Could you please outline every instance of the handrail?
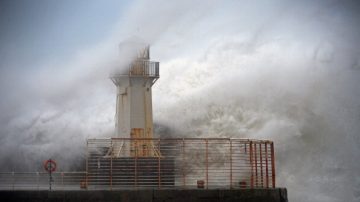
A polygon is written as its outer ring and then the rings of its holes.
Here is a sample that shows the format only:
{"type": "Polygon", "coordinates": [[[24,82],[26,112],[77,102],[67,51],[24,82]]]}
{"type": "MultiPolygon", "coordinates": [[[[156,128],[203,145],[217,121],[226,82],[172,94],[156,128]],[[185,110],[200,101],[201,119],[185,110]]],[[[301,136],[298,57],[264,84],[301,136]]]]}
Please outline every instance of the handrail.
{"type": "MultiPolygon", "coordinates": [[[[275,165],[274,142],[267,140],[221,138],[140,138],[136,139],[128,138],[106,138],[102,139],[89,139],[87,142],[86,171],[64,172],[52,172],[52,190],[75,190],[79,189],[98,190],[132,189],[153,188],[151,189],[174,188],[181,189],[196,188],[200,184],[204,189],[225,188],[236,189],[271,188],[275,188],[275,165]],[[153,141],[154,148],[138,146],[139,152],[132,155],[130,151],[134,145],[134,141],[140,140],[153,141]],[[121,151],[107,154],[111,145],[118,145],[122,147],[121,151]],[[154,149],[162,155],[148,156],[141,154],[149,154],[148,149],[154,149]]],[[[45,172],[0,172],[0,190],[44,190],[49,189],[49,174],[45,172]]]]}

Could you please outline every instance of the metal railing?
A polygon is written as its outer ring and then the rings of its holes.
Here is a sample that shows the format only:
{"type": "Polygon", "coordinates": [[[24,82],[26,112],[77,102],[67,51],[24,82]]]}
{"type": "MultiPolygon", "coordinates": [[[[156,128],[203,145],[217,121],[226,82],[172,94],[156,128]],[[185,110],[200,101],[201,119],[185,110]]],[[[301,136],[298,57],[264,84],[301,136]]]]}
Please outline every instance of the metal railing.
{"type": "Polygon", "coordinates": [[[159,78],[159,62],[157,62],[146,60],[135,60],[130,64],[128,68],[128,72],[120,73],[114,73],[110,75],[110,78],[115,78],[124,76],[137,77],[150,77],[159,78]]]}
{"type": "Polygon", "coordinates": [[[129,70],[129,75],[132,76],[144,76],[155,77],[159,77],[159,62],[155,62],[146,60],[136,60],[130,65],[129,70]]]}
{"type": "MultiPolygon", "coordinates": [[[[270,141],[259,140],[211,138],[203,139],[191,138],[171,139],[159,139],[139,138],[135,139],[125,138],[113,138],[111,139],[88,139],[87,146],[86,171],[82,172],[53,172],[51,182],[52,190],[76,190],[80,189],[99,190],[134,189],[150,188],[154,189],[171,188],[183,189],[196,188],[212,189],[217,188],[275,188],[275,169],[274,144],[270,141]],[[150,150],[156,150],[158,155],[152,155],[150,150]],[[142,145],[154,145],[150,147],[142,145]]],[[[0,172],[0,190],[49,190],[49,173],[45,172],[0,172]]]]}
{"type": "Polygon", "coordinates": [[[108,189],[137,188],[141,187],[164,188],[174,187],[183,188],[201,187],[201,183],[207,189],[222,187],[233,188],[266,188],[275,187],[275,176],[274,147],[273,142],[260,140],[208,138],[204,139],[189,138],[179,139],[159,139],[139,138],[135,139],[125,138],[114,138],[110,139],[89,139],[87,145],[87,160],[86,164],[87,174],[87,188],[108,189]],[[161,154],[155,157],[145,155],[153,152],[149,150],[155,150],[161,154]],[[154,147],[150,148],[146,146],[145,141],[151,142],[154,147]],[[137,153],[131,152],[136,149],[137,153]]]}
{"type": "MultiPolygon", "coordinates": [[[[50,186],[50,180],[49,173],[45,172],[0,172],[0,190],[48,190],[50,186]]],[[[75,190],[85,188],[86,172],[53,172],[51,180],[51,190],[75,190]]]]}

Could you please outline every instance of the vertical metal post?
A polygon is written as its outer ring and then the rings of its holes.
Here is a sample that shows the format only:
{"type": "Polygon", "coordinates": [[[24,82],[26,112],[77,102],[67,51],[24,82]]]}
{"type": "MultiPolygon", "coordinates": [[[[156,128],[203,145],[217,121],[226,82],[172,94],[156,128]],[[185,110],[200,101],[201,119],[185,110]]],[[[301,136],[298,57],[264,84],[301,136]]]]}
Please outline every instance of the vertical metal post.
{"type": "Polygon", "coordinates": [[[250,163],[251,171],[250,186],[252,188],[254,188],[254,175],[253,170],[254,172],[253,165],[253,144],[251,140],[250,142],[250,163]]]}
{"type": "Polygon", "coordinates": [[[268,167],[268,148],[267,146],[268,142],[266,142],[265,145],[265,152],[266,158],[265,156],[266,160],[266,165],[265,163],[266,167],[266,188],[269,188],[269,182],[268,167]]]}
{"type": "MultiPolygon", "coordinates": [[[[161,166],[160,155],[158,155],[158,187],[160,190],[161,186],[161,172],[160,174],[161,170],[161,166]]],[[[160,137],[158,140],[158,149],[159,153],[161,153],[160,148],[160,137]]]]}
{"type": "Polygon", "coordinates": [[[64,173],[63,172],[59,173],[61,174],[61,179],[62,189],[64,189],[64,173]]]}
{"type": "Polygon", "coordinates": [[[52,166],[51,159],[49,159],[49,163],[50,161],[49,166],[49,188],[50,192],[51,190],[52,186],[51,188],[52,174],[52,166]]]}
{"type": "Polygon", "coordinates": [[[86,190],[88,186],[88,169],[89,163],[88,165],[89,158],[88,160],[89,156],[89,143],[87,139],[86,148],[86,171],[85,176],[86,190]]]}
{"type": "Polygon", "coordinates": [[[263,187],[263,168],[262,153],[262,143],[259,144],[260,159],[260,170],[261,182],[260,180],[261,184],[261,187],[263,187]]]}
{"type": "Polygon", "coordinates": [[[257,156],[257,152],[256,143],[254,143],[254,152],[255,160],[254,158],[255,162],[255,185],[257,188],[258,184],[258,170],[257,159],[258,161],[257,156]]]}
{"type": "Polygon", "coordinates": [[[208,139],[205,139],[206,149],[206,189],[208,189],[208,139]]]}
{"type": "Polygon", "coordinates": [[[137,153],[135,153],[134,164],[134,173],[135,171],[134,176],[134,186],[136,189],[137,185],[137,157],[138,159],[137,153]]]}
{"type": "Polygon", "coordinates": [[[101,164],[100,162],[100,158],[101,157],[97,156],[97,166],[96,175],[96,179],[94,183],[97,187],[98,186],[101,179],[102,182],[102,180],[101,176],[102,176],[100,173],[101,164]]]}
{"type": "Polygon", "coordinates": [[[185,161],[185,141],[183,137],[182,142],[182,171],[183,185],[184,189],[186,185],[186,181],[185,168],[185,164],[186,166],[185,161]]]}
{"type": "Polygon", "coordinates": [[[113,175],[112,177],[113,174],[112,172],[113,170],[113,161],[112,157],[113,158],[111,153],[110,158],[110,190],[112,190],[112,182],[113,184],[112,179],[113,175]]]}
{"type": "Polygon", "coordinates": [[[271,146],[271,156],[272,172],[272,185],[274,189],[275,187],[275,161],[274,148],[274,144],[272,141],[271,146]]]}
{"type": "Polygon", "coordinates": [[[39,172],[36,172],[37,178],[37,190],[39,190],[39,172]]]}
{"type": "MultiPolygon", "coordinates": [[[[109,168],[109,187],[111,191],[112,189],[112,152],[108,153],[110,154],[110,165],[106,166],[106,168],[109,168]]],[[[110,140],[110,148],[113,152],[114,150],[114,145],[112,137],[110,140]]],[[[106,179],[106,176],[105,177],[106,179]]]]}
{"type": "Polygon", "coordinates": [[[13,191],[15,187],[15,174],[16,173],[12,172],[12,187],[13,191]]]}
{"type": "Polygon", "coordinates": [[[232,179],[233,177],[232,178],[233,173],[231,172],[233,172],[232,167],[232,141],[233,140],[229,139],[230,143],[230,189],[234,188],[233,187],[232,179]]]}

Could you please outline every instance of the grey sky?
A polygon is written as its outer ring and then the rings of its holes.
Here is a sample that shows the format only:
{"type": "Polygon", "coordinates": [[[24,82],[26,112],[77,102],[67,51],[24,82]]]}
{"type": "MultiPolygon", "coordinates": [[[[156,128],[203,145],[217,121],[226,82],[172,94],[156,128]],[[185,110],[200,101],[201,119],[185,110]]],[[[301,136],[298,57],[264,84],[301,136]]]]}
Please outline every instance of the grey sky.
{"type": "Polygon", "coordinates": [[[75,54],[77,50],[85,48],[102,40],[109,35],[114,28],[114,24],[118,22],[123,13],[123,9],[127,6],[127,1],[113,1],[109,0],[103,1],[93,1],[83,0],[73,1],[65,0],[61,1],[51,0],[33,0],[29,1],[23,0],[2,0],[0,3],[0,18],[1,68],[6,68],[6,66],[22,66],[19,68],[34,68],[45,61],[50,61],[54,60],[59,61],[69,59],[71,55],[75,54]]]}

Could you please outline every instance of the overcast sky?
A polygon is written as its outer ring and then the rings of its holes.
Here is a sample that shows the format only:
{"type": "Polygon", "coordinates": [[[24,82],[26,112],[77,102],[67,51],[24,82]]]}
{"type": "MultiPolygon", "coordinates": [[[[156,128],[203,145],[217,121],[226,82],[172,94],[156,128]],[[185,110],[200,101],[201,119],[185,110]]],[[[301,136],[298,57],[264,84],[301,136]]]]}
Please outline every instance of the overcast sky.
{"type": "Polygon", "coordinates": [[[151,45],[151,58],[160,62],[160,78],[153,88],[154,121],[157,127],[155,135],[186,137],[231,137],[269,139],[275,141],[278,186],[288,187],[290,201],[304,201],[339,202],[360,200],[360,165],[359,161],[360,127],[360,5],[355,1],[317,0],[293,1],[280,0],[266,1],[166,1],[68,0],[0,0],[0,163],[2,171],[40,171],[42,160],[51,157],[57,159],[60,170],[72,170],[82,165],[86,142],[88,137],[111,137],[114,133],[115,97],[115,87],[107,77],[113,68],[122,68],[128,59],[127,53],[119,53],[118,44],[130,37],[137,37],[151,45]]]}

